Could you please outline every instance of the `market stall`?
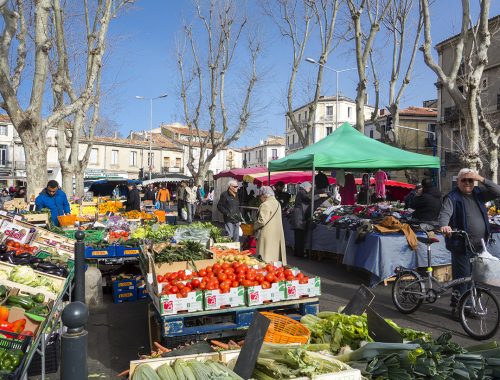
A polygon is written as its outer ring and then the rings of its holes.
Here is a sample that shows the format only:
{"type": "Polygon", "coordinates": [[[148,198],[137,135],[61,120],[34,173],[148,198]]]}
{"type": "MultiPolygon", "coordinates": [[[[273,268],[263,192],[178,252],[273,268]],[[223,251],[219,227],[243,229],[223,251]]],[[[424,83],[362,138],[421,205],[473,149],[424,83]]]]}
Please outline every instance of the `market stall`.
{"type": "Polygon", "coordinates": [[[2,322],[0,328],[0,344],[3,350],[0,366],[3,378],[20,379],[27,375],[44,375],[48,371],[57,371],[58,356],[55,350],[62,332],[60,317],[64,305],[63,298],[68,296],[71,301],[74,260],[74,240],[60,236],[49,231],[21,221],[19,216],[0,210],[0,232],[1,236],[0,253],[0,318],[2,322]],[[45,367],[45,359],[50,357],[55,366],[45,367]],[[5,364],[8,356],[9,364],[5,364]]]}

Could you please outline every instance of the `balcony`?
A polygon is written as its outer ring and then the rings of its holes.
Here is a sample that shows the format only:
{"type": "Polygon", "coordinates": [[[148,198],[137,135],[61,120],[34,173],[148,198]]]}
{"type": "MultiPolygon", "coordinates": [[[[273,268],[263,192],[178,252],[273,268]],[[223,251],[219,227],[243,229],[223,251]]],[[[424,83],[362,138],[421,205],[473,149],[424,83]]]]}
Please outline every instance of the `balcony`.
{"type": "Polygon", "coordinates": [[[272,155],[271,160],[276,160],[280,158],[277,156],[273,156],[272,155]]]}
{"type": "Polygon", "coordinates": [[[454,106],[452,107],[446,107],[444,110],[444,122],[451,122],[458,121],[460,117],[460,113],[458,107],[454,106]]]}
{"type": "Polygon", "coordinates": [[[162,172],[163,174],[170,173],[184,173],[184,168],[178,167],[162,167],[162,172]]]}
{"type": "Polygon", "coordinates": [[[12,162],[10,161],[4,160],[0,160],[0,167],[3,168],[5,167],[12,168],[12,162]]]}
{"type": "Polygon", "coordinates": [[[461,162],[460,157],[460,153],[458,152],[451,152],[447,151],[446,153],[445,151],[445,163],[448,164],[458,164],[461,162]]]}

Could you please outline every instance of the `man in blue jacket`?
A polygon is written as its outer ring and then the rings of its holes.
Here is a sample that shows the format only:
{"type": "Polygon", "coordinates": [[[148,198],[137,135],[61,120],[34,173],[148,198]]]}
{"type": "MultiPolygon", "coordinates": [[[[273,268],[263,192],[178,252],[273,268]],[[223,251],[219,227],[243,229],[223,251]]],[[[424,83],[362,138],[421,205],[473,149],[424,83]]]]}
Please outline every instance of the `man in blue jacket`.
{"type": "Polygon", "coordinates": [[[59,226],[58,216],[68,214],[70,214],[70,206],[66,195],[59,187],[58,182],[54,180],[50,180],[44,190],[42,190],[35,200],[36,210],[39,211],[46,207],[50,210],[52,222],[55,226],[59,226]]]}

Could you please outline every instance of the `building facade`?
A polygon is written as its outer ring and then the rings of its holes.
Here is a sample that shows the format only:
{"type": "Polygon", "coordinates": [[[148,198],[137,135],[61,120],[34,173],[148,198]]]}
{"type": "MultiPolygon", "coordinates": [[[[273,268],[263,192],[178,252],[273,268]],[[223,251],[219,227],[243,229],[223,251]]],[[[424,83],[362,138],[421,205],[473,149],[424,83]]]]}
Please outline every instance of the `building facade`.
{"type": "MultiPolygon", "coordinates": [[[[429,107],[419,107],[412,106],[399,110],[399,126],[392,125],[388,128],[396,128],[398,133],[400,144],[399,148],[416,153],[438,156],[439,152],[439,143],[437,139],[438,134],[437,125],[437,109],[429,107]]],[[[366,121],[364,132],[366,136],[379,140],[381,136],[372,121],[366,121]]],[[[381,128],[386,129],[392,122],[392,115],[386,110],[381,110],[378,122],[381,128]]],[[[434,177],[437,184],[438,180],[438,173],[431,170],[419,170],[414,174],[415,180],[419,181],[424,177],[434,177]]],[[[405,175],[404,171],[394,171],[389,173],[392,179],[407,182],[408,178],[405,175]]]]}
{"type": "MultiPolygon", "coordinates": [[[[461,115],[449,93],[437,81],[438,105],[438,121],[442,143],[440,145],[442,190],[447,192],[451,189],[460,168],[460,152],[462,151],[464,130],[460,128],[461,122],[461,115]]],[[[500,26],[500,15],[489,19],[489,27],[491,34],[491,44],[488,51],[488,63],[484,70],[480,83],[481,102],[486,116],[494,128],[500,128],[500,38],[496,32],[500,26]]],[[[437,44],[438,62],[445,74],[450,74],[455,55],[455,47],[457,40],[456,35],[437,44]]],[[[458,88],[461,89],[460,76],[466,69],[463,64],[459,69],[458,88]]],[[[470,46],[464,46],[464,53],[470,50],[470,46]]],[[[487,155],[484,151],[483,159],[487,159],[487,155]]]]}
{"type": "MultiPolygon", "coordinates": [[[[339,96],[338,103],[338,118],[336,113],[337,107],[337,100],[335,96],[331,97],[322,96],[318,101],[315,116],[315,120],[313,120],[313,142],[319,141],[334,131],[338,127],[344,123],[347,122],[353,125],[356,124],[356,105],[355,101],[347,97],[339,96]]],[[[285,154],[287,155],[303,148],[299,140],[298,136],[288,116],[286,118],[286,141],[285,154]]],[[[307,121],[309,114],[308,114],[311,103],[308,103],[294,110],[293,112],[304,132],[305,130],[307,121]]],[[[366,105],[364,110],[365,120],[370,118],[374,108],[371,106],[366,105]]]]}
{"type": "Polygon", "coordinates": [[[259,145],[241,148],[241,152],[243,156],[243,168],[260,167],[267,167],[269,162],[273,160],[276,160],[285,156],[285,139],[280,136],[270,136],[265,140],[261,140],[259,145]]]}

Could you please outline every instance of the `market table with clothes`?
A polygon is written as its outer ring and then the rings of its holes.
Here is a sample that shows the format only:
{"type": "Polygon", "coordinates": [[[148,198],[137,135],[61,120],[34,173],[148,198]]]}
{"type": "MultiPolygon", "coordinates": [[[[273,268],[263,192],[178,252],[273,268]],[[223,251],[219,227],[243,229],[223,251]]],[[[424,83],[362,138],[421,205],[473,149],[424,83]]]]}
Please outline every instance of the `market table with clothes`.
{"type": "MultiPolygon", "coordinates": [[[[427,254],[426,245],[419,242],[416,252],[411,250],[404,235],[396,233],[382,234],[375,232],[368,233],[362,241],[357,242],[358,232],[354,230],[319,224],[314,227],[312,234],[312,250],[335,253],[343,256],[343,264],[364,269],[371,273],[370,285],[374,286],[384,280],[394,275],[394,269],[399,266],[410,268],[427,267],[427,254]]],[[[431,264],[434,266],[447,265],[451,263],[451,253],[446,249],[443,235],[437,235],[439,242],[432,245],[431,264]]],[[[490,253],[500,258],[500,233],[494,233],[488,247],[490,253]]],[[[294,247],[293,232],[288,221],[284,217],[283,224],[287,246],[294,247]]],[[[311,237],[310,232],[306,239],[306,247],[309,247],[311,237]]],[[[425,232],[418,232],[416,236],[425,236],[425,232]]]]}

